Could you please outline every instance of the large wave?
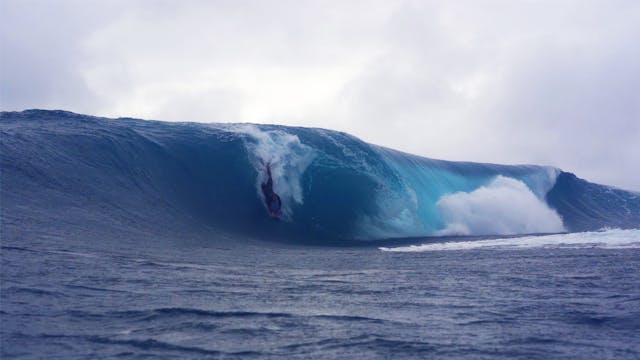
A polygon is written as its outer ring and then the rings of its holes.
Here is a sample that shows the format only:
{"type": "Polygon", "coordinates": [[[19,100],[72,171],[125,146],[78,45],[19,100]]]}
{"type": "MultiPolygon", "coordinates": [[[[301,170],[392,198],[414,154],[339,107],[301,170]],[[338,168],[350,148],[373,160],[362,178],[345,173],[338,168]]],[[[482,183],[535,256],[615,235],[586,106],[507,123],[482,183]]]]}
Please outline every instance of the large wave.
{"type": "Polygon", "coordinates": [[[640,226],[640,196],[636,193],[590,183],[556,168],[529,165],[515,166],[444,161],[424,158],[369,144],[345,133],[319,129],[264,125],[171,123],[130,119],[105,119],[58,111],[29,110],[22,112],[3,112],[1,116],[2,220],[4,230],[16,234],[29,229],[72,236],[89,235],[150,237],[220,233],[297,241],[314,240],[367,239],[452,235],[496,235],[595,230],[604,227],[635,228],[640,226]],[[265,164],[272,167],[275,190],[283,199],[283,217],[276,222],[268,217],[259,186],[265,179],[265,164]]]}

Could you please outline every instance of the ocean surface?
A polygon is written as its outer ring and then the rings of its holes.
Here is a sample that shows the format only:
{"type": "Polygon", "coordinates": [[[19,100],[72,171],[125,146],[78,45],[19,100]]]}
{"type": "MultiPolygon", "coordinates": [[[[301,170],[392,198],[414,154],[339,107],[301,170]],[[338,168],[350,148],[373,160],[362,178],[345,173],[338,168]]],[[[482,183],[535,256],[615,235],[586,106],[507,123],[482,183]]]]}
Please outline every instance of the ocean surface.
{"type": "Polygon", "coordinates": [[[0,113],[0,358],[338,358],[361,359],[384,358],[640,358],[640,193],[591,183],[561,169],[544,166],[479,164],[428,159],[368,144],[350,135],[327,130],[264,125],[167,123],[132,119],[105,119],[59,111],[32,110],[0,113]],[[275,221],[268,216],[260,190],[266,162],[272,165],[274,189],[283,200],[283,216],[275,221]]]}
{"type": "Polygon", "coordinates": [[[640,358],[640,233],[613,231],[600,234],[594,243],[593,234],[575,234],[567,245],[546,237],[502,239],[500,246],[456,246],[454,241],[432,239],[422,251],[383,251],[375,247],[317,247],[245,241],[220,241],[160,243],[128,243],[115,240],[110,243],[68,242],[61,238],[21,239],[2,243],[2,358],[103,358],[107,357],[158,358],[420,358],[441,357],[464,358],[640,358]]]}

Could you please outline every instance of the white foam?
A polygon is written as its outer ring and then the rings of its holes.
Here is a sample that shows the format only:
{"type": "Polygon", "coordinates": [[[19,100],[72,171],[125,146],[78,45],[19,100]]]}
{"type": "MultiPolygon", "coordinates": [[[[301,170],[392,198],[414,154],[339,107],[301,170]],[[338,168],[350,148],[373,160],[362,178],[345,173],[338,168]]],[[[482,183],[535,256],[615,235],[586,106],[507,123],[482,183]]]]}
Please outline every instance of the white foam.
{"type": "Polygon", "coordinates": [[[442,196],[436,204],[437,210],[446,225],[437,235],[505,235],[543,233],[556,233],[566,231],[559,215],[529,189],[523,182],[509,177],[497,176],[492,182],[471,192],[459,192],[442,196]]]}
{"type": "Polygon", "coordinates": [[[304,200],[301,179],[303,173],[316,156],[314,150],[301,142],[298,136],[279,130],[261,130],[256,125],[244,124],[233,127],[234,132],[249,135],[253,141],[246,142],[250,160],[257,171],[256,188],[257,193],[262,196],[260,184],[266,181],[266,164],[270,164],[272,174],[274,191],[280,196],[283,205],[282,210],[285,218],[289,218],[291,214],[291,203],[302,204],[304,200]]]}
{"type": "Polygon", "coordinates": [[[592,248],[615,249],[635,249],[640,248],[640,230],[636,229],[627,230],[615,229],[601,230],[603,231],[547,235],[541,236],[532,236],[472,241],[447,242],[419,245],[415,245],[391,248],[381,247],[380,250],[398,252],[418,252],[441,251],[486,250],[512,250],[536,248],[592,248]]]}

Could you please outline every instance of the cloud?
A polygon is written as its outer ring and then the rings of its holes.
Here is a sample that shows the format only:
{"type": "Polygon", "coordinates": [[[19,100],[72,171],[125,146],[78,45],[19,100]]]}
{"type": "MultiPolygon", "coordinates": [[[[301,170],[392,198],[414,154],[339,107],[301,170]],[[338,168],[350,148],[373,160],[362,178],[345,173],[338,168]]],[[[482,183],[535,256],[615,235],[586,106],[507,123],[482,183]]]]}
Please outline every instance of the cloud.
{"type": "Polygon", "coordinates": [[[587,179],[640,190],[640,110],[640,40],[640,4],[634,1],[568,1],[564,2],[458,1],[194,1],[91,1],[4,1],[0,5],[1,54],[0,92],[3,109],[59,108],[105,116],[127,116],[169,120],[215,122],[254,122],[317,126],[351,132],[364,140],[429,157],[492,162],[549,164],[573,171],[587,179]]]}
{"type": "Polygon", "coordinates": [[[27,0],[23,1],[0,1],[0,103],[3,109],[18,110],[37,107],[46,108],[65,108],[83,112],[96,111],[101,101],[89,88],[87,82],[82,73],[78,71],[84,64],[82,53],[82,42],[87,33],[93,31],[109,19],[111,6],[102,6],[94,8],[81,1],[71,1],[59,2],[27,0]]]}

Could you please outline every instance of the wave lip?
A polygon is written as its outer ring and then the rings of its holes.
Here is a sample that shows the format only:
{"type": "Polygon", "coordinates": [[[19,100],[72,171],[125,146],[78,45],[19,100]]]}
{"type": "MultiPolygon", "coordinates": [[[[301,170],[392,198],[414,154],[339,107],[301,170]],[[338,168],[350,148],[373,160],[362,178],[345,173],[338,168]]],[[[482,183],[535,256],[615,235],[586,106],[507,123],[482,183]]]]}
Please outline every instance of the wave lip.
{"type": "Polygon", "coordinates": [[[640,230],[634,229],[607,229],[602,231],[575,233],[568,233],[547,235],[518,237],[471,241],[456,241],[397,247],[381,247],[380,250],[394,252],[420,252],[443,251],[488,250],[521,250],[535,248],[567,248],[571,249],[588,248],[615,249],[640,249],[640,230]]]}

